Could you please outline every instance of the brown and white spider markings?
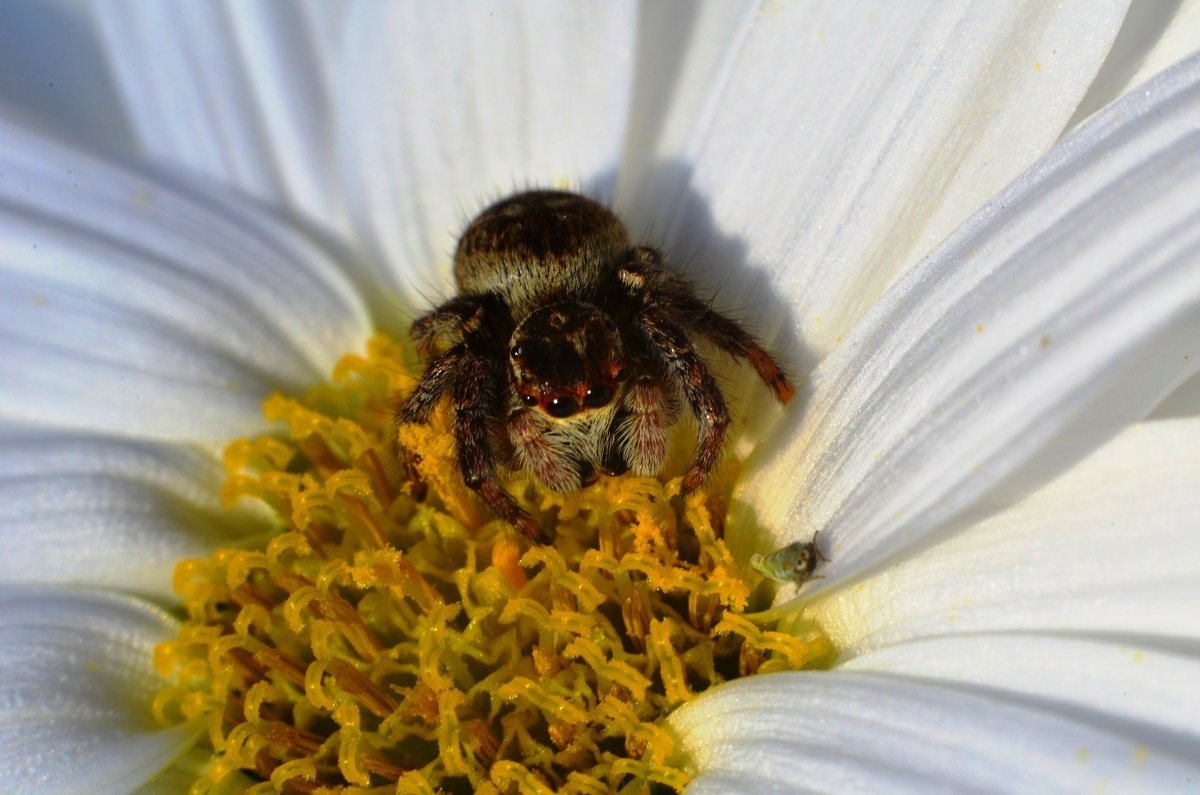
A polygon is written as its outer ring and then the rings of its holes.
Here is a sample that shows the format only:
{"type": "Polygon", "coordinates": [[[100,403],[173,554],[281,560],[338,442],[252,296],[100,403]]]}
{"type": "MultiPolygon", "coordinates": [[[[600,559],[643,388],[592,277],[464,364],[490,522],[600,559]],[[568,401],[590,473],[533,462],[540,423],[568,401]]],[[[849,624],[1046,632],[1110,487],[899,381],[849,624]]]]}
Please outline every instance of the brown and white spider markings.
{"type": "Polygon", "coordinates": [[[534,541],[547,542],[543,528],[499,484],[497,468],[524,468],[553,492],[568,493],[594,481],[598,473],[653,475],[661,470],[667,451],[667,432],[685,401],[699,422],[696,456],[681,485],[685,493],[699,487],[716,464],[731,420],[724,396],[691,341],[700,335],[739,359],[745,357],[783,404],[795,391],[777,364],[738,323],[712,310],[686,281],[668,269],[657,249],[631,245],[623,224],[605,206],[568,192],[534,191],[511,196],[482,211],[461,237],[453,260],[459,294],[413,323],[411,334],[428,366],[416,390],[404,401],[399,423],[424,423],[441,396],[450,393],[459,466],[465,481],[497,515],[534,541]]]}

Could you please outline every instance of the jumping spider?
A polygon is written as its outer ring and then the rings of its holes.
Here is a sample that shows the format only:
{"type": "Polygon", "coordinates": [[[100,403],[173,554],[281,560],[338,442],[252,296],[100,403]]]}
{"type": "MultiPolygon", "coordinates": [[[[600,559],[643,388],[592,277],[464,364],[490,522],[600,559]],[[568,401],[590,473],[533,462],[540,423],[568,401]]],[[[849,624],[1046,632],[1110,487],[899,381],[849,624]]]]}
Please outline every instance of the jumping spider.
{"type": "Polygon", "coordinates": [[[667,432],[685,399],[698,421],[698,445],[694,462],[681,481],[684,493],[697,488],[715,466],[731,419],[723,395],[691,340],[699,334],[737,358],[746,358],[783,404],[795,391],[776,363],[738,323],[712,310],[684,279],[667,269],[657,249],[631,245],[625,227],[610,211],[590,199],[567,192],[535,191],[516,195],[492,205],[474,219],[458,243],[453,263],[460,293],[414,323],[410,333],[428,366],[419,384],[403,405],[399,423],[424,423],[442,394],[451,393],[459,465],[465,482],[499,516],[534,541],[548,541],[541,527],[498,483],[496,466],[526,469],[550,490],[566,494],[596,480],[596,472],[658,474],[667,452],[667,432]]]}

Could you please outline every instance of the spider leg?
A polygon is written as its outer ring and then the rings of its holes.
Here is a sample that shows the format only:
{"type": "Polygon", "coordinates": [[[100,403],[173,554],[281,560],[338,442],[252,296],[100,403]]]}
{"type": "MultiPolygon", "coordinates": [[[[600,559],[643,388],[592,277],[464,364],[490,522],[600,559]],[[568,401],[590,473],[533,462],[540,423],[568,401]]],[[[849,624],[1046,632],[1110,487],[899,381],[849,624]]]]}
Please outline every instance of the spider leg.
{"type": "MultiPolygon", "coordinates": [[[[396,425],[425,423],[440,399],[451,385],[466,356],[466,346],[461,343],[435,357],[426,370],[416,388],[405,400],[396,419],[396,425]]],[[[402,452],[412,494],[418,499],[424,499],[426,488],[418,473],[417,464],[420,458],[419,453],[405,446],[402,452]]]]}
{"type": "Polygon", "coordinates": [[[683,279],[663,268],[661,254],[653,248],[640,247],[633,250],[633,262],[622,270],[621,277],[624,282],[640,282],[648,298],[661,304],[689,330],[703,335],[714,344],[735,357],[746,359],[776,396],[780,402],[786,404],[794,395],[795,389],[776,362],[738,322],[715,311],[705,302],[696,297],[690,285],[683,279]]]}
{"type": "Polygon", "coordinates": [[[465,332],[479,328],[482,321],[481,313],[482,303],[477,296],[456,296],[414,321],[410,329],[410,334],[422,359],[428,360],[435,355],[437,340],[441,337],[456,337],[460,340],[465,332]]]}
{"type": "Polygon", "coordinates": [[[714,467],[722,449],[731,418],[720,389],[702,359],[693,347],[684,328],[672,320],[668,312],[652,305],[646,307],[636,320],[652,349],[660,355],[680,385],[698,421],[697,457],[683,479],[682,488],[684,493],[692,491],[702,483],[714,467]]]}
{"type": "Polygon", "coordinates": [[[703,313],[693,327],[716,345],[736,357],[746,359],[776,396],[780,403],[787,404],[794,395],[795,389],[778,365],[737,322],[715,311],[692,296],[687,298],[703,307],[703,313]]]}
{"type": "Polygon", "coordinates": [[[466,485],[477,493],[486,505],[500,518],[516,528],[529,539],[538,543],[549,544],[549,538],[535,519],[521,508],[513,497],[502,488],[495,473],[494,458],[488,436],[489,403],[492,398],[491,377],[486,360],[478,356],[466,356],[463,360],[453,384],[453,403],[455,408],[454,429],[460,468],[466,485]]]}
{"type": "Polygon", "coordinates": [[[468,357],[465,344],[460,343],[435,357],[426,370],[417,387],[405,401],[397,422],[405,424],[425,423],[436,404],[452,383],[468,357]]]}

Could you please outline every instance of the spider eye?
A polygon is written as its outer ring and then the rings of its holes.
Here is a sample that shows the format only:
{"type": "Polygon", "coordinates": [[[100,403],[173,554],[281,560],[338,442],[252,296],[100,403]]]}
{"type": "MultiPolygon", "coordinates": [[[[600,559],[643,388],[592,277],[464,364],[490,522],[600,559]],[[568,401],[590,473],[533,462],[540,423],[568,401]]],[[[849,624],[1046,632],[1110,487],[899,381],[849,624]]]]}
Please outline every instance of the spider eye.
{"type": "Polygon", "coordinates": [[[598,408],[607,405],[613,397],[614,391],[611,387],[602,384],[589,387],[586,393],[583,405],[588,408],[598,408]]]}
{"type": "Polygon", "coordinates": [[[563,418],[571,416],[578,411],[580,407],[577,401],[568,396],[562,396],[550,400],[545,406],[545,410],[551,416],[557,418],[563,418]]]}
{"type": "Polygon", "coordinates": [[[533,407],[538,405],[539,401],[537,397],[531,394],[527,394],[522,396],[522,400],[527,407],[533,407]]]}
{"type": "Polygon", "coordinates": [[[510,354],[511,358],[515,359],[519,359],[523,353],[523,349],[519,346],[513,346],[510,350],[510,354]]]}

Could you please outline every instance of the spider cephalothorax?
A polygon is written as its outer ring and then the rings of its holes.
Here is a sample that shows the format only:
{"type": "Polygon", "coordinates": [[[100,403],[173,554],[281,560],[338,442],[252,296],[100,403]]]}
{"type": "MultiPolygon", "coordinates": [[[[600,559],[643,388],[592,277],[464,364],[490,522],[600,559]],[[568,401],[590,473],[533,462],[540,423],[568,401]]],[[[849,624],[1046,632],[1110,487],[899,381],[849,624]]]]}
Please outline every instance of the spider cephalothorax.
{"type": "Polygon", "coordinates": [[[625,376],[624,346],[615,322],[597,306],[575,301],[563,301],[535,310],[516,329],[510,341],[509,364],[511,380],[519,398],[528,407],[538,407],[551,417],[564,419],[584,410],[603,408],[611,402],[625,376]]]}
{"type": "Polygon", "coordinates": [[[454,431],[463,478],[497,514],[534,540],[546,540],[541,528],[498,483],[497,466],[524,468],[550,489],[567,493],[594,479],[597,472],[657,474],[665,460],[667,431],[685,402],[699,423],[696,458],[682,480],[683,491],[695,489],[714,468],[731,419],[722,394],[692,343],[692,336],[703,337],[736,357],[747,359],[782,403],[790,399],[794,390],[772,358],[734,321],[713,311],[684,280],[666,268],[657,249],[631,246],[625,228],[610,211],[590,199],[566,192],[534,191],[507,198],[480,213],[460,239],[454,262],[460,294],[413,323],[412,336],[430,363],[417,389],[407,398],[400,416],[401,423],[423,422],[442,394],[449,393],[455,413],[454,431]]]}

